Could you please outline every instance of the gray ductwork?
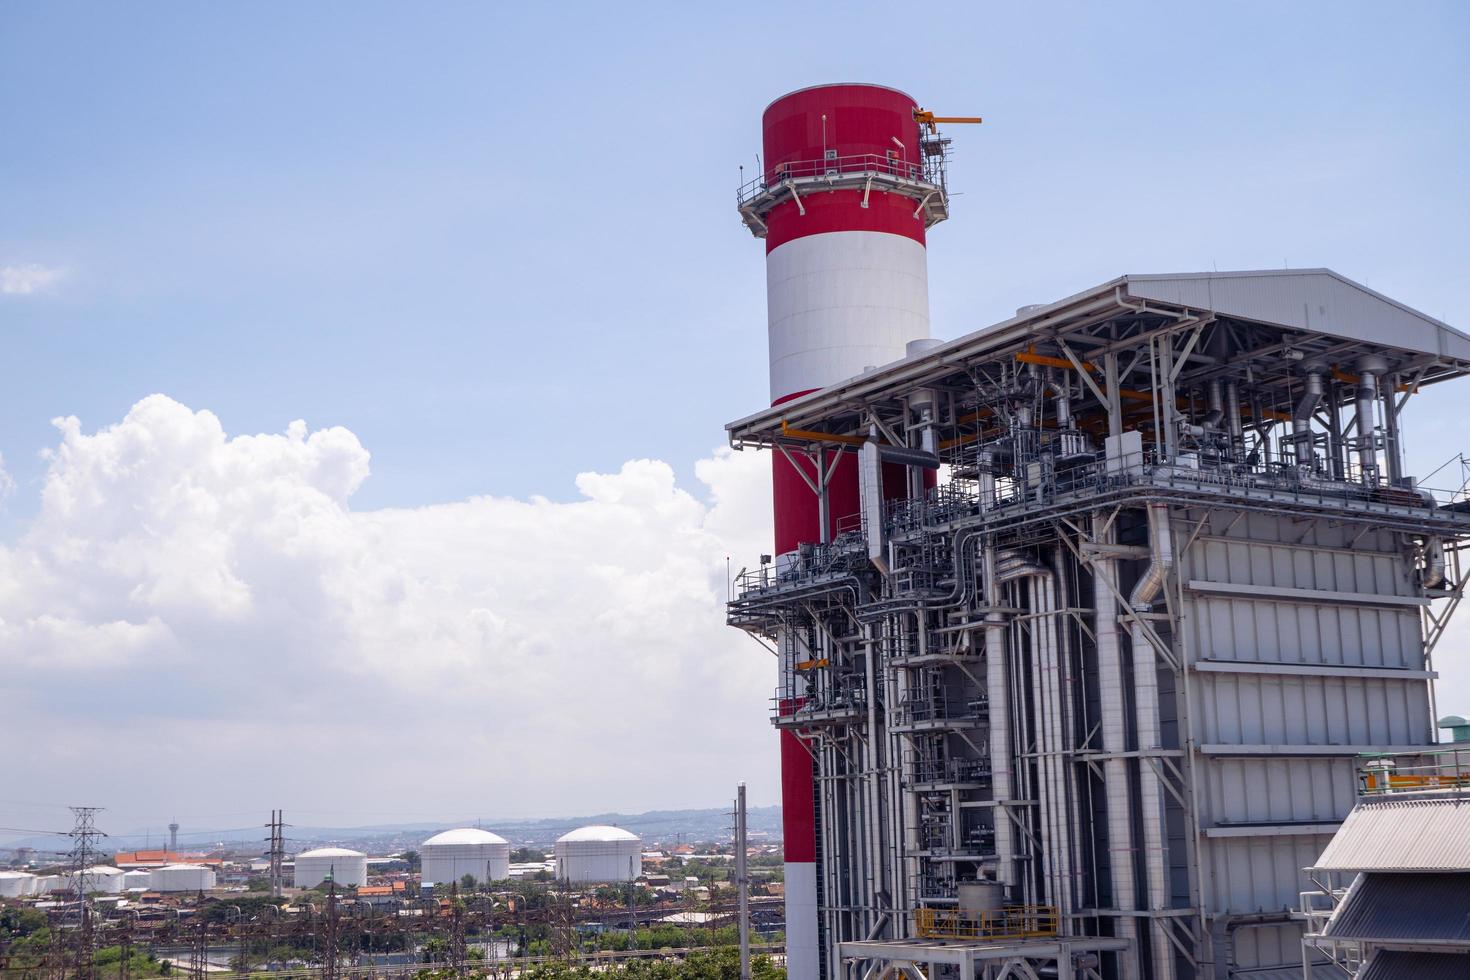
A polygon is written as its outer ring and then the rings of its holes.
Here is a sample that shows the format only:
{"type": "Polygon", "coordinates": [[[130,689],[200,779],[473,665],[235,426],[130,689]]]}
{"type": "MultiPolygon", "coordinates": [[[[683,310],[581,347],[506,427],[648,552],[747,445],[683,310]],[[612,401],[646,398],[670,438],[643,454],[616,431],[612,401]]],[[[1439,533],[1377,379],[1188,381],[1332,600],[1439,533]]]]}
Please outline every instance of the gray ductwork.
{"type": "Polygon", "coordinates": [[[1203,426],[1208,429],[1218,429],[1225,416],[1223,401],[1222,382],[1218,379],[1213,379],[1207,383],[1207,400],[1208,410],[1202,422],[1203,426]]]}
{"type": "Polygon", "coordinates": [[[993,816],[997,857],[997,880],[1010,888],[1016,884],[1014,860],[1014,831],[1007,807],[1013,796],[1010,719],[1007,675],[1005,621],[1001,608],[1001,585],[994,548],[988,544],[984,547],[985,597],[987,606],[985,635],[989,746],[994,801],[993,816]]]}
{"type": "Polygon", "coordinates": [[[1231,381],[1226,384],[1226,417],[1227,429],[1231,437],[1233,448],[1240,449],[1243,441],[1243,431],[1238,383],[1231,381]]]}
{"type": "Polygon", "coordinates": [[[1302,366],[1305,373],[1303,395],[1293,409],[1292,416],[1293,439],[1298,465],[1316,469],[1315,454],[1312,447],[1311,420],[1324,395],[1324,365],[1314,362],[1302,366]]]}
{"type": "Polygon", "coordinates": [[[1377,482],[1377,455],[1378,443],[1374,418],[1375,404],[1379,396],[1379,377],[1389,368],[1386,359],[1376,355],[1368,355],[1359,359],[1356,366],[1359,372],[1355,396],[1360,474],[1364,482],[1377,482]]]}
{"type": "Polygon", "coordinates": [[[1439,588],[1444,584],[1446,576],[1446,559],[1442,540],[1437,537],[1431,537],[1426,540],[1425,547],[1425,563],[1422,580],[1423,587],[1427,589],[1439,588]]]}
{"type": "MultiPolygon", "coordinates": [[[[1129,631],[1132,646],[1138,750],[1146,756],[1140,758],[1140,809],[1142,816],[1148,907],[1155,912],[1169,909],[1171,902],[1163,811],[1165,803],[1159,774],[1146,754],[1162,748],[1160,727],[1157,654],[1149,640],[1144,622],[1135,618],[1129,631]]],[[[1175,564],[1168,509],[1166,504],[1152,503],[1147,506],[1150,551],[1152,560],[1130,594],[1129,603],[1135,613],[1147,612],[1160,595],[1175,564]]],[[[1174,980],[1174,948],[1167,934],[1168,925],[1154,918],[1151,937],[1153,965],[1152,980],[1174,980]]]]}

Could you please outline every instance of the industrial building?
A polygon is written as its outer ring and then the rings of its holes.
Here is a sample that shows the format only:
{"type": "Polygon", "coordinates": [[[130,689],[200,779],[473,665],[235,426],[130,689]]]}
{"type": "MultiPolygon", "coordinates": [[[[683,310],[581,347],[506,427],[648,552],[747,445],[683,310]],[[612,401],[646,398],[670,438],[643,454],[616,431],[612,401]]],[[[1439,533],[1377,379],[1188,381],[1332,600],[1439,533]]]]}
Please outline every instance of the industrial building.
{"type": "Polygon", "coordinates": [[[367,884],[367,857],[361,852],[344,848],[324,847],[303,852],[297,855],[294,862],[293,883],[296,888],[313,888],[329,880],[333,881],[340,887],[354,887],[367,884]]]}
{"type": "Polygon", "coordinates": [[[637,878],[641,872],[642,842],[638,836],[620,828],[602,825],[581,827],[562,836],[553,844],[557,879],[573,884],[629,882],[637,878]]]}
{"type": "Polygon", "coordinates": [[[150,874],[150,889],[160,892],[189,892],[213,889],[216,885],[216,872],[211,868],[195,864],[172,864],[153,870],[150,874]]]}
{"type": "MultiPolygon", "coordinates": [[[[1304,872],[1316,889],[1301,894],[1307,932],[1303,946],[1303,968],[1309,970],[1322,961],[1332,965],[1331,976],[1365,980],[1462,980],[1470,975],[1470,745],[1457,744],[1455,748],[1423,753],[1367,756],[1359,762],[1359,801],[1322,853],[1304,872]]],[[[1455,715],[1443,722],[1464,720],[1455,715]]]]}
{"type": "Polygon", "coordinates": [[[493,833],[475,828],[460,828],[442,832],[423,842],[420,848],[421,864],[421,880],[424,885],[457,882],[468,874],[481,883],[506,880],[509,876],[509,861],[510,845],[505,839],[493,833]]]}
{"type": "Polygon", "coordinates": [[[1462,595],[1470,513],[1463,496],[1421,487],[1403,463],[1414,394],[1470,372],[1470,336],[1327,269],[1119,276],[946,343],[928,337],[927,230],[948,217],[947,140],[911,96],[879,86],[842,83],[790,93],[765,110],[762,172],[736,195],[742,221],[766,245],[771,407],[727,426],[732,447],[772,452],[776,541],[772,555],[741,575],[729,622],[771,644],[778,670],[772,721],[780,731],[786,858],[788,968],[791,978],[1075,976],[1180,980],[1301,976],[1303,875],[1354,805],[1359,753],[1413,750],[1433,742],[1431,655],[1462,595]]]}

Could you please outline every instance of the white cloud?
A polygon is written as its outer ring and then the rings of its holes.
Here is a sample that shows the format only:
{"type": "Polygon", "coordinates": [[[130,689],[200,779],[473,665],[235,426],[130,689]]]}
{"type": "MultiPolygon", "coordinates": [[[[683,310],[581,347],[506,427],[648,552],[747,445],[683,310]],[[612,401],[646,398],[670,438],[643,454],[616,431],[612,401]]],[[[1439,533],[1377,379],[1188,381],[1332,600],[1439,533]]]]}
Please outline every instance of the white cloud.
{"type": "Polygon", "coordinates": [[[45,290],[54,285],[63,275],[63,270],[32,263],[0,266],[0,294],[25,295],[45,290]]]}
{"type": "Polygon", "coordinates": [[[700,494],[679,487],[667,463],[635,459],[615,473],[583,473],[574,503],[487,497],[421,508],[353,511],[348,500],[369,474],[369,454],[350,431],[292,423],[283,434],[229,437],[216,417],[156,394],[137,403],[121,422],[88,435],[76,418],[59,419],[38,514],[14,545],[0,549],[0,645],[11,651],[0,689],[18,724],[47,726],[6,781],[48,787],[50,799],[112,792],[103,803],[143,819],[145,800],[180,808],[198,787],[178,784],[179,800],[120,776],[133,770],[231,773],[210,792],[235,796],[228,810],[293,806],[351,814],[389,809],[444,816],[572,813],[718,803],[742,777],[767,801],[776,798],[774,739],[763,717],[773,673],[768,656],[722,623],[727,554],[737,562],[765,548],[769,535],[768,459],[722,451],[696,465],[700,494]]]}

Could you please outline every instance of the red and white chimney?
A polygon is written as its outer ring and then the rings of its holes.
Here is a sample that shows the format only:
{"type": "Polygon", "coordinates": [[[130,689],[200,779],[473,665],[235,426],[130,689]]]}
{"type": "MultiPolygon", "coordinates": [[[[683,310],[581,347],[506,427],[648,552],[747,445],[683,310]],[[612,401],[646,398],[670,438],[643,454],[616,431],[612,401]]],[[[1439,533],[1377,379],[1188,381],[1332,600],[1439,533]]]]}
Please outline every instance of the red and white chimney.
{"type": "MultiPolygon", "coordinates": [[[[749,229],[766,244],[770,393],[773,406],[903,357],[908,343],[930,337],[925,229],[948,215],[940,174],[925,167],[915,101],[905,93],[880,85],[845,83],[806,88],[778,98],[764,112],[762,174],[739,194],[740,211],[749,229]]],[[[780,731],[785,859],[787,966],[791,980],[820,980],[818,887],[812,757],[795,734],[780,731]]],[[[784,454],[772,453],[776,555],[786,554],[802,543],[829,540],[840,522],[859,512],[857,461],[853,454],[844,454],[828,486],[828,528],[822,529],[818,498],[784,454]]],[[[792,712],[800,706],[802,692],[782,690],[779,711],[792,712]]],[[[791,664],[782,665],[782,678],[792,677],[791,664]]]]}

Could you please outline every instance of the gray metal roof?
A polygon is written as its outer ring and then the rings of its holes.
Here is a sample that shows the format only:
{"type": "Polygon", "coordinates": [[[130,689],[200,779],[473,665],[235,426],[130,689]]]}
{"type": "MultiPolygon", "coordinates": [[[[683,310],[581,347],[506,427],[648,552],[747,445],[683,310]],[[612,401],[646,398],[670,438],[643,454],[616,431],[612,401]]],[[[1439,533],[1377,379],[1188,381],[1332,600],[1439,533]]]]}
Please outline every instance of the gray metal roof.
{"type": "Polygon", "coordinates": [[[1470,975],[1470,956],[1445,953],[1436,953],[1384,950],[1378,952],[1369,962],[1359,975],[1359,980],[1466,980],[1470,975]]]}
{"type": "Polygon", "coordinates": [[[1419,799],[1362,800],[1349,814],[1312,868],[1325,871],[1455,872],[1470,871],[1470,799],[1419,799]]]}
{"type": "Polygon", "coordinates": [[[1470,953],[1470,873],[1369,873],[1356,881],[1323,930],[1323,935],[1336,939],[1368,941],[1383,943],[1463,943],[1470,953]]]}
{"type": "MultiPolygon", "coordinates": [[[[1303,967],[1299,964],[1289,966],[1230,971],[1230,980],[1303,980],[1303,967]]],[[[1336,967],[1325,962],[1312,964],[1309,976],[1314,980],[1343,980],[1343,972],[1336,967]]]]}
{"type": "Polygon", "coordinates": [[[1247,321],[1273,327],[1308,345],[1314,338],[1368,345],[1389,355],[1397,371],[1440,365],[1421,380],[1426,384],[1470,371],[1470,335],[1327,269],[1307,269],[1173,274],[1127,274],[1062,299],[1026,310],[1011,318],[777,406],[729,423],[726,427],[736,443],[779,424],[783,419],[821,413],[829,407],[863,401],[903,387],[937,382],[967,362],[1034,341],[1039,336],[1068,331],[1080,318],[1146,309],[1247,321]]]}
{"type": "Polygon", "coordinates": [[[1454,328],[1327,269],[1310,269],[1215,273],[1125,276],[1130,296],[1210,310],[1231,316],[1453,358],[1470,358],[1470,336],[1454,328]]]}

